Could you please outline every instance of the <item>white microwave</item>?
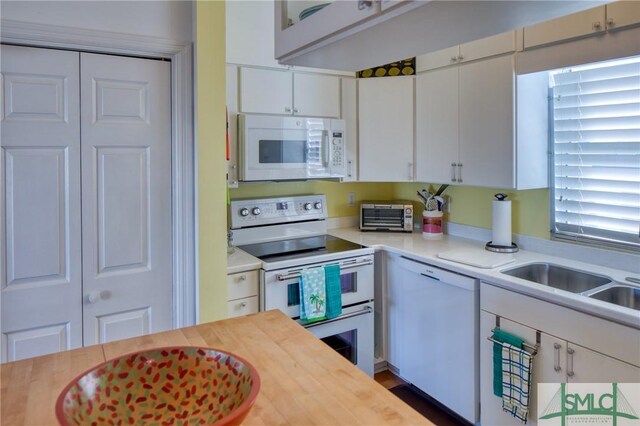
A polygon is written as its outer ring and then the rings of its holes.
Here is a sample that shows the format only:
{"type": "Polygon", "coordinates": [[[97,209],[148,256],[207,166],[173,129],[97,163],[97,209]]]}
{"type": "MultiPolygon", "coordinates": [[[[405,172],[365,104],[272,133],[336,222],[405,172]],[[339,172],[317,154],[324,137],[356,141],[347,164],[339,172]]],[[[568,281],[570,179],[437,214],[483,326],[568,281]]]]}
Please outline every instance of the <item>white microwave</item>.
{"type": "Polygon", "coordinates": [[[345,147],[345,120],[304,117],[297,117],[238,114],[238,137],[240,166],[239,181],[267,181],[325,179],[339,179],[344,177],[346,170],[345,147]]]}

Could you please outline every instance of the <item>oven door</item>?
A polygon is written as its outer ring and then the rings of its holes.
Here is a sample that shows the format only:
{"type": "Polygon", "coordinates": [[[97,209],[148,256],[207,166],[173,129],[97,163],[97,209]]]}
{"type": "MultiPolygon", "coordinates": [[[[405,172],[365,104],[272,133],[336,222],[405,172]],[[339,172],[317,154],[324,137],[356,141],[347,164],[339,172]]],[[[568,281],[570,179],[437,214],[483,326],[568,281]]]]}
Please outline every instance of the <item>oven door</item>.
{"type": "Polygon", "coordinates": [[[374,375],[374,332],[373,303],[369,302],[344,309],[341,315],[333,319],[305,325],[306,328],[337,352],[370,376],[374,375]]]}
{"type": "MultiPolygon", "coordinates": [[[[262,271],[261,310],[279,309],[289,316],[295,319],[300,318],[300,273],[303,267],[292,267],[292,268],[269,271],[262,271]]],[[[340,272],[342,299],[342,306],[347,306],[370,301],[374,299],[374,278],[373,255],[367,255],[352,258],[313,264],[305,266],[305,268],[319,267],[339,263],[341,268],[340,272]]]]}

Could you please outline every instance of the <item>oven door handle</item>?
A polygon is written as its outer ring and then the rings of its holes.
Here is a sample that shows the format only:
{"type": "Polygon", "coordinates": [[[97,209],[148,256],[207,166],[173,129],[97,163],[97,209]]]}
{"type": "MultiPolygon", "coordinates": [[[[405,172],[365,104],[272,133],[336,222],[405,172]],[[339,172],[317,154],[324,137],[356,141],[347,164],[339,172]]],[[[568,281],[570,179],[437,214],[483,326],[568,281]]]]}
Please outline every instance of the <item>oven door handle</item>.
{"type": "MultiPolygon", "coordinates": [[[[365,261],[353,263],[341,264],[340,265],[341,270],[349,269],[363,266],[372,265],[374,261],[370,260],[365,261]]],[[[278,274],[276,277],[278,281],[284,281],[295,278],[299,278],[301,275],[300,271],[295,273],[285,274],[278,274]]]]}
{"type": "Polygon", "coordinates": [[[372,306],[366,306],[363,310],[351,313],[344,314],[334,318],[322,321],[315,322],[303,325],[304,328],[310,328],[321,325],[327,324],[338,321],[362,315],[369,314],[373,312],[372,306]]]}

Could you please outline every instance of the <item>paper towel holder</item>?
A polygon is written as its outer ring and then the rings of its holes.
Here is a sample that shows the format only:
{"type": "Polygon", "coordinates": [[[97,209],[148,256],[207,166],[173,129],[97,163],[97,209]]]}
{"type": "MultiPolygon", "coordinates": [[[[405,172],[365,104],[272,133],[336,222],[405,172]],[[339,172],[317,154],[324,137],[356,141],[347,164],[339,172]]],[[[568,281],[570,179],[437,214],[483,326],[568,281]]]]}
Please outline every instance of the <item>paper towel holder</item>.
{"type": "MultiPolygon", "coordinates": [[[[511,245],[494,245],[492,240],[485,244],[485,249],[489,251],[501,253],[514,253],[519,251],[518,245],[512,242],[511,245]]],[[[496,199],[500,201],[504,201],[507,197],[507,195],[502,193],[497,193],[499,194],[495,194],[496,199]]]]}

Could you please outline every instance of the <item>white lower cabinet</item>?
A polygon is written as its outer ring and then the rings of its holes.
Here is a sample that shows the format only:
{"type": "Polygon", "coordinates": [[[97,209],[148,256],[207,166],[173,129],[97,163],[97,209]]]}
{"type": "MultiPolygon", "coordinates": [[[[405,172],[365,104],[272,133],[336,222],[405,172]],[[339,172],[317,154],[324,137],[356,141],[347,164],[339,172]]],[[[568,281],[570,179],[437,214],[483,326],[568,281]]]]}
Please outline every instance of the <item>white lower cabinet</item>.
{"type": "Polygon", "coordinates": [[[227,275],[228,313],[228,317],[231,318],[258,312],[259,308],[258,294],[259,282],[259,274],[257,270],[249,271],[231,274],[227,275]]]}
{"type": "Polygon", "coordinates": [[[497,426],[521,424],[518,420],[503,412],[501,399],[493,394],[493,343],[487,339],[498,322],[501,329],[521,338],[530,345],[538,344],[538,351],[533,360],[528,425],[537,425],[537,384],[542,383],[640,383],[640,330],[608,321],[482,283],[481,288],[480,339],[480,377],[481,425],[497,426]]]}

